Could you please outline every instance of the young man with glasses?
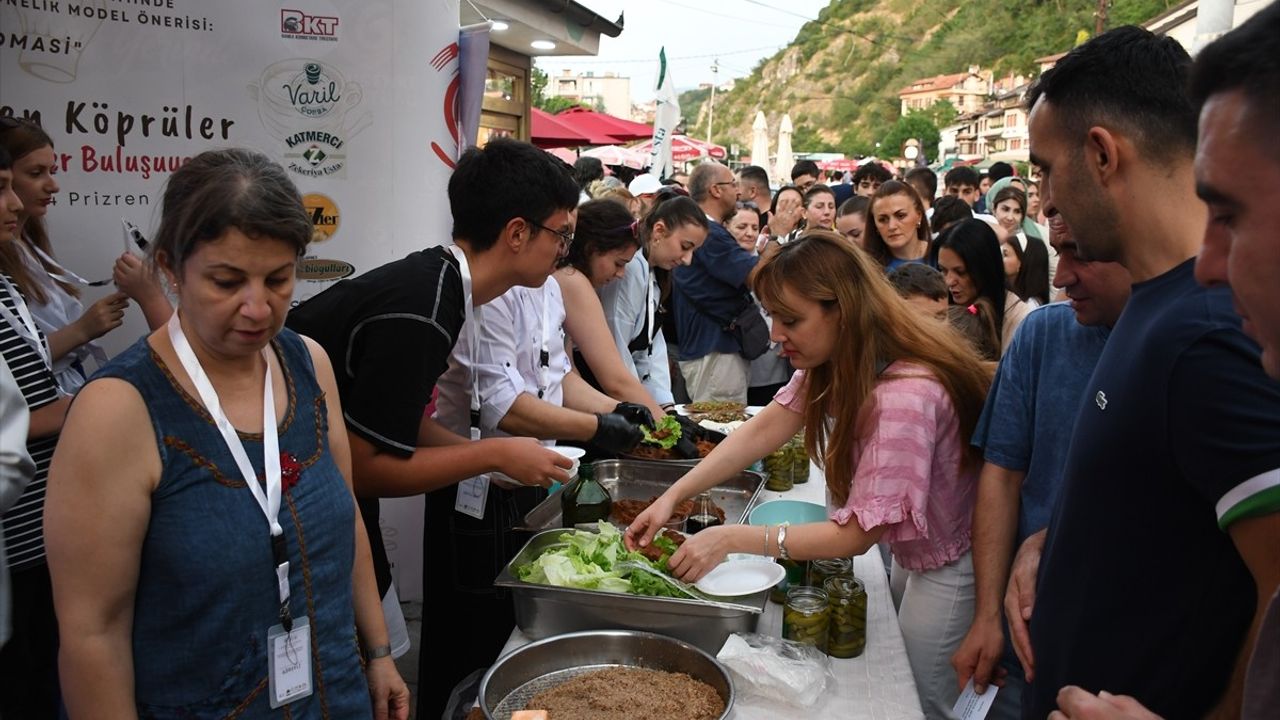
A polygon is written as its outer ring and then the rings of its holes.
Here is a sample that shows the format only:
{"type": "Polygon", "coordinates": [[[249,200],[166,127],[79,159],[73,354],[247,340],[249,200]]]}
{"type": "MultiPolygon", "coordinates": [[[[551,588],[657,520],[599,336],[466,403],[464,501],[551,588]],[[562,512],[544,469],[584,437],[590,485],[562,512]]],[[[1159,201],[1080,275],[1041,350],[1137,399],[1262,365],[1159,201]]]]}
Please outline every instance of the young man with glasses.
{"type": "MultiPolygon", "coordinates": [[[[287,326],[320,342],[333,362],[351,446],[353,481],[370,538],[384,611],[394,618],[399,610],[379,527],[378,498],[428,494],[428,507],[444,506],[452,511],[457,482],[486,473],[499,471],[523,485],[544,487],[568,479],[569,460],[529,438],[490,438],[474,442],[424,415],[434,387],[448,366],[451,348],[467,330],[465,320],[478,308],[515,286],[538,287],[549,277],[572,230],[572,215],[578,201],[578,188],[567,168],[544,152],[528,144],[502,138],[465,153],[449,181],[448,192],[453,220],[453,247],[431,247],[338,283],[291,311],[287,326]]],[[[462,670],[458,676],[425,662],[419,680],[419,717],[439,715],[455,682],[488,657],[489,645],[479,642],[457,647],[447,667],[462,670]]],[[[448,586],[455,576],[456,556],[451,543],[432,542],[428,534],[423,559],[431,563],[431,577],[448,586]]],[[[477,603],[470,600],[434,617],[455,617],[477,603]]],[[[429,647],[443,641],[428,635],[444,626],[424,626],[424,645],[429,647]]],[[[427,597],[451,597],[443,587],[427,588],[427,597]]]]}

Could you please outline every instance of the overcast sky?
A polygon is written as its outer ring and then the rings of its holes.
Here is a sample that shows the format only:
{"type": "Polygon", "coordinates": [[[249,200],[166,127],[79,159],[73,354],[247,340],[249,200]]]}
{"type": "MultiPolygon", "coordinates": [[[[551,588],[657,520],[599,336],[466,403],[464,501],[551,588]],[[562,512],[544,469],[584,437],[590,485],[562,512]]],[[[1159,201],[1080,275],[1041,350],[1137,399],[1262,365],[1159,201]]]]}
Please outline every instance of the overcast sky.
{"type": "Polygon", "coordinates": [[[790,42],[807,19],[814,19],[829,0],[719,0],[713,3],[694,0],[644,0],[640,3],[621,0],[578,0],[584,5],[604,17],[615,21],[625,7],[626,12],[624,32],[617,38],[601,36],[599,56],[593,57],[538,57],[535,64],[550,75],[557,75],[564,67],[576,71],[611,72],[631,78],[632,102],[641,103],[652,99],[659,49],[665,44],[669,67],[677,88],[683,91],[713,80],[712,64],[719,58],[719,82],[748,75],[757,61],[772,54],[790,42]]]}

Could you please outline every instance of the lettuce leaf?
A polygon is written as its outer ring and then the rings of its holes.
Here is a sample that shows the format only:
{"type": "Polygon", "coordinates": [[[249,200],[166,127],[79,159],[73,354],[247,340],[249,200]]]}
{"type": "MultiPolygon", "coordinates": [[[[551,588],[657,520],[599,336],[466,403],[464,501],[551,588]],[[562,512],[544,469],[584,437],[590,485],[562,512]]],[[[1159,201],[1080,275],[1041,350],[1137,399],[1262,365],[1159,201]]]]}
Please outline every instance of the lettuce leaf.
{"type": "Polygon", "coordinates": [[[661,419],[657,420],[653,428],[641,427],[644,436],[642,441],[647,444],[659,446],[664,449],[671,449],[681,439],[682,428],[674,416],[664,415],[661,419]],[[655,437],[655,433],[662,433],[662,437],[655,437]]]}

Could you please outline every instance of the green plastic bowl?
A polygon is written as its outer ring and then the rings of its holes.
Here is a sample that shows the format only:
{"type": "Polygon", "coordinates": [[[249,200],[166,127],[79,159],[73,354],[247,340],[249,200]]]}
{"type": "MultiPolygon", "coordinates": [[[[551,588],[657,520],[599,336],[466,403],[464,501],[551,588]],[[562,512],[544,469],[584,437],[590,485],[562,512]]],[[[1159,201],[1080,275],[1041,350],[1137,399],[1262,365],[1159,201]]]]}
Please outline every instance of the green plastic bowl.
{"type": "Polygon", "coordinates": [[[748,523],[754,525],[779,525],[785,522],[795,525],[823,521],[828,518],[825,506],[815,503],[805,501],[781,499],[767,502],[756,507],[748,514],[748,523]]]}

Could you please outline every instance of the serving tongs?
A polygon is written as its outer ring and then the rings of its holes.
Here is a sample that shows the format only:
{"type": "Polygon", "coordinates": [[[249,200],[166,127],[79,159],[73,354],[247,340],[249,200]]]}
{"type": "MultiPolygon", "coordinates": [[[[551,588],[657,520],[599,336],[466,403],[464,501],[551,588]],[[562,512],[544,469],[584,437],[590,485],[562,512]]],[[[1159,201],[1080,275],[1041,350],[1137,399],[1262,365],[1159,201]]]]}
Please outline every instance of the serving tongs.
{"type": "Polygon", "coordinates": [[[614,564],[613,568],[620,571],[627,570],[644,572],[662,579],[691,599],[713,606],[730,610],[751,612],[757,614],[762,612],[762,608],[750,605],[729,602],[717,599],[700,591],[693,586],[687,583],[644,563],[631,560],[623,560],[614,564]]]}

